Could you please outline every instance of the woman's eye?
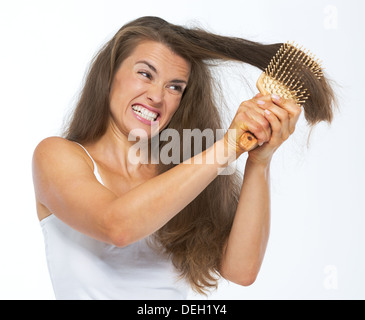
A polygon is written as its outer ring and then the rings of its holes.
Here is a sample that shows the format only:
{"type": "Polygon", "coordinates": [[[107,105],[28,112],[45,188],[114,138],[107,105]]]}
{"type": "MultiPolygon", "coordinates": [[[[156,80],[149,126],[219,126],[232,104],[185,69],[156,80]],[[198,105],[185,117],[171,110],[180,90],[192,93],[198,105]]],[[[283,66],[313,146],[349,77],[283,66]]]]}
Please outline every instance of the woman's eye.
{"type": "Polygon", "coordinates": [[[142,75],[144,77],[150,79],[152,78],[151,74],[147,72],[143,71],[139,71],[138,73],[142,75]]]}
{"type": "Polygon", "coordinates": [[[183,87],[178,85],[172,85],[168,87],[175,91],[181,93],[183,92],[183,87]]]}

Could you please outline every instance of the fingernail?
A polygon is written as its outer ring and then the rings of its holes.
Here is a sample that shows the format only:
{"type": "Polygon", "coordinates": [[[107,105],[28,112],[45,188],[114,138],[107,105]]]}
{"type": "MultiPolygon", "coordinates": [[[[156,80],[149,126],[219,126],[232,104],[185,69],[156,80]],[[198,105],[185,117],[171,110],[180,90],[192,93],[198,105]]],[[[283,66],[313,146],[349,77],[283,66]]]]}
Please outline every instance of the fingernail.
{"type": "Polygon", "coordinates": [[[265,102],[261,100],[257,100],[257,104],[260,105],[265,105],[265,102]]]}
{"type": "Polygon", "coordinates": [[[263,142],[262,142],[258,144],[260,147],[265,143],[263,142]]]}
{"type": "Polygon", "coordinates": [[[276,94],[272,94],[272,98],[275,100],[280,100],[280,97],[277,95],[276,94]]]}
{"type": "Polygon", "coordinates": [[[266,113],[264,114],[270,115],[272,113],[270,111],[266,109],[264,112],[266,113]]]}

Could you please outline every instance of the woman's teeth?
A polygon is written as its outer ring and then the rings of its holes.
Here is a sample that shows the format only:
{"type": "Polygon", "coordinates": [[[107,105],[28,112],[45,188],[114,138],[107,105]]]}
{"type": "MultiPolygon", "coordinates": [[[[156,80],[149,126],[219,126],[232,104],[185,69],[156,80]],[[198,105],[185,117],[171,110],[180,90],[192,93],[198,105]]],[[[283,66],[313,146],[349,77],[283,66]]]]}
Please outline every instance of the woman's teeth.
{"type": "Polygon", "coordinates": [[[154,121],[157,119],[158,115],[157,113],[150,111],[143,107],[139,105],[133,105],[132,108],[135,113],[141,117],[149,121],[154,121]]]}

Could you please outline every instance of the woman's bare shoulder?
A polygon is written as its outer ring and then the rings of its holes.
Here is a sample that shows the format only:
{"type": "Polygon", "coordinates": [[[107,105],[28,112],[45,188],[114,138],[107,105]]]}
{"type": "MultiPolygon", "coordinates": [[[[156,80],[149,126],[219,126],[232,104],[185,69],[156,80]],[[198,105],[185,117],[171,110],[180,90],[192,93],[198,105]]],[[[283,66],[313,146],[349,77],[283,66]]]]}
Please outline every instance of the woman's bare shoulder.
{"type": "Polygon", "coordinates": [[[51,195],[54,193],[62,194],[62,190],[68,190],[74,187],[71,185],[81,179],[79,178],[92,180],[96,178],[93,173],[93,166],[92,162],[83,149],[76,143],[60,137],[49,137],[42,140],[36,147],[33,154],[32,165],[33,182],[37,203],[38,215],[40,220],[50,214],[51,210],[49,205],[55,202],[51,195]]]}
{"type": "Polygon", "coordinates": [[[45,171],[54,171],[54,169],[65,169],[68,171],[73,172],[75,168],[80,171],[89,170],[93,171],[93,165],[91,160],[80,146],[74,142],[61,137],[54,136],[43,139],[36,147],[33,154],[33,175],[45,171]]]}
{"type": "Polygon", "coordinates": [[[39,142],[35,149],[35,153],[37,152],[52,151],[56,151],[57,149],[61,149],[64,151],[68,149],[71,150],[75,150],[77,145],[73,142],[64,138],[56,136],[51,136],[53,137],[48,137],[39,142]]]}
{"type": "Polygon", "coordinates": [[[55,136],[51,136],[53,137],[48,137],[39,142],[34,151],[33,158],[34,160],[41,159],[45,156],[45,157],[50,156],[54,157],[55,155],[59,158],[67,158],[71,160],[76,159],[81,157],[89,161],[89,159],[84,150],[78,144],[74,142],[61,137],[55,136]]]}

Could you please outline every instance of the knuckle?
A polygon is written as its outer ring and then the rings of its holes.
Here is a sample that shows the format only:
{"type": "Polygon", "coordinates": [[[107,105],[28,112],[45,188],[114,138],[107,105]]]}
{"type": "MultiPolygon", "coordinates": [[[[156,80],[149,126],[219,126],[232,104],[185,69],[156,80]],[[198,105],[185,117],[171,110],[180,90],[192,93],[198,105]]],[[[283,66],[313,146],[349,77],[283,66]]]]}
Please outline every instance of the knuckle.
{"type": "Polygon", "coordinates": [[[295,131],[296,129],[296,123],[292,123],[289,127],[289,132],[291,136],[295,131]]]}
{"type": "Polygon", "coordinates": [[[249,107],[245,106],[247,105],[243,105],[241,106],[240,106],[237,112],[237,113],[246,114],[249,112],[249,107]]]}
{"type": "Polygon", "coordinates": [[[261,127],[258,123],[254,122],[250,125],[252,126],[252,130],[256,131],[255,132],[255,134],[260,134],[261,130],[262,131],[261,127]]]}
{"type": "Polygon", "coordinates": [[[245,114],[243,113],[238,113],[235,117],[233,121],[236,124],[238,124],[247,120],[247,118],[245,114]]]}
{"type": "Polygon", "coordinates": [[[256,120],[264,129],[269,127],[269,122],[265,117],[260,114],[259,114],[256,119],[256,120]]]}
{"type": "Polygon", "coordinates": [[[240,104],[238,109],[241,109],[245,107],[246,106],[246,102],[245,101],[240,104]]]}
{"type": "Polygon", "coordinates": [[[283,97],[282,96],[280,100],[281,104],[283,104],[284,105],[290,102],[290,100],[283,97]]]}
{"type": "Polygon", "coordinates": [[[282,110],[282,115],[281,115],[284,120],[289,120],[290,117],[288,112],[286,110],[282,110]]]}
{"type": "Polygon", "coordinates": [[[268,103],[272,102],[271,97],[270,95],[262,95],[258,96],[255,96],[252,100],[256,105],[259,100],[268,103]]]}
{"type": "Polygon", "coordinates": [[[267,130],[270,128],[270,123],[265,119],[266,120],[262,122],[264,123],[262,124],[264,129],[267,130]]]}
{"type": "Polygon", "coordinates": [[[239,107],[240,108],[249,108],[251,106],[252,102],[251,100],[247,100],[242,102],[241,103],[239,107]]]}

